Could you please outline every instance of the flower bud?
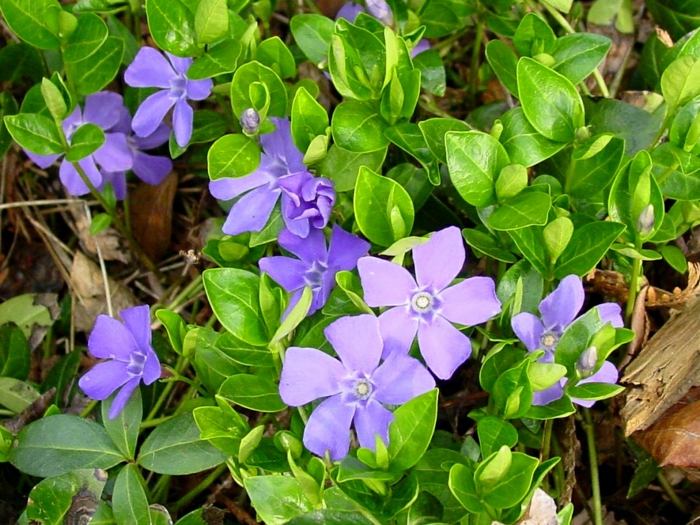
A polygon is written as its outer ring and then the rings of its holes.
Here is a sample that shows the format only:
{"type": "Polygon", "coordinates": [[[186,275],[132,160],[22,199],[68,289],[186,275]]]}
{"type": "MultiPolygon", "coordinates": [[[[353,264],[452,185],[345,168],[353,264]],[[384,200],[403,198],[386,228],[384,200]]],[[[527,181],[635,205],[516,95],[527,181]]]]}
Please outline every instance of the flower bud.
{"type": "Polygon", "coordinates": [[[590,376],[593,372],[597,364],[598,358],[597,350],[595,346],[590,346],[581,354],[576,364],[577,370],[582,377],[586,377],[590,376]]]}
{"type": "Polygon", "coordinates": [[[303,451],[303,446],[299,439],[290,432],[286,431],[278,431],[274,437],[274,441],[278,448],[282,449],[282,450],[291,452],[293,458],[298,459],[301,455],[303,451]]]}
{"type": "Polygon", "coordinates": [[[256,134],[260,125],[260,116],[258,112],[253,108],[248,108],[244,110],[240,118],[240,124],[244,133],[250,135],[256,134]]]}
{"type": "Polygon", "coordinates": [[[393,21],[393,15],[391,10],[389,6],[385,0],[366,0],[366,6],[369,13],[376,18],[386,25],[392,25],[393,21]]]}
{"type": "Polygon", "coordinates": [[[654,208],[653,204],[648,204],[642,211],[639,216],[637,222],[637,228],[638,232],[642,235],[648,235],[652,230],[654,226],[655,222],[655,217],[654,208]]]}

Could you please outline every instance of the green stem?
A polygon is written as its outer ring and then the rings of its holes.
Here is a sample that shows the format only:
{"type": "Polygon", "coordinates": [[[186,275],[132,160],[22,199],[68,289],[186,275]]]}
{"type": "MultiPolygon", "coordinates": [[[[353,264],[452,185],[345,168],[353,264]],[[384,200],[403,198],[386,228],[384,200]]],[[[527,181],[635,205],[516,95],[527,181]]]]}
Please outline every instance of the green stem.
{"type": "Polygon", "coordinates": [[[594,525],[603,525],[602,507],[599,478],[597,453],[595,439],[595,432],[591,416],[589,409],[584,408],[582,412],[583,414],[584,424],[583,424],[586,436],[590,468],[593,501],[592,506],[593,514],[592,518],[594,525]]]}
{"type": "MultiPolygon", "coordinates": [[[[155,417],[177,382],[168,382],[156,402],[153,406],[144,423],[147,423],[155,417]]],[[[175,369],[176,374],[180,375],[185,369],[189,362],[190,361],[183,356],[179,356],[175,369]]]]}
{"type": "Polygon", "coordinates": [[[171,478],[171,475],[162,475],[158,480],[153,488],[152,493],[150,500],[153,502],[157,502],[164,501],[164,495],[167,494],[171,478]]]}
{"type": "Polygon", "coordinates": [[[545,420],[543,432],[542,444],[541,448],[540,457],[540,462],[545,461],[549,458],[550,452],[552,434],[553,426],[553,419],[545,420]]]}
{"type": "Polygon", "coordinates": [[[642,259],[634,259],[633,262],[632,271],[630,279],[629,289],[625,313],[627,319],[629,320],[633,313],[638,291],[638,285],[642,267],[642,259]]]}
{"type": "Polygon", "coordinates": [[[170,415],[168,416],[164,416],[148,420],[140,424],[140,430],[143,430],[147,428],[156,426],[169,420],[175,416],[170,415]]]}
{"type": "Polygon", "coordinates": [[[225,463],[220,465],[192,489],[173,504],[172,508],[176,512],[189,503],[202,492],[212,485],[217,478],[222,474],[227,467],[225,463]]]}
{"type": "Polygon", "coordinates": [[[686,506],[676,493],[673,487],[664,475],[663,471],[659,471],[657,478],[661,486],[673,504],[682,512],[687,514],[688,510],[686,506]]]}
{"type": "Polygon", "coordinates": [[[484,33],[483,23],[480,20],[477,24],[475,37],[473,44],[470,66],[470,97],[472,101],[475,101],[479,83],[479,74],[478,74],[480,55],[484,33]]]}
{"type": "Polygon", "coordinates": [[[93,400],[88,403],[88,404],[83,410],[80,414],[80,416],[84,418],[86,417],[94,410],[98,403],[98,401],[93,400]]]}

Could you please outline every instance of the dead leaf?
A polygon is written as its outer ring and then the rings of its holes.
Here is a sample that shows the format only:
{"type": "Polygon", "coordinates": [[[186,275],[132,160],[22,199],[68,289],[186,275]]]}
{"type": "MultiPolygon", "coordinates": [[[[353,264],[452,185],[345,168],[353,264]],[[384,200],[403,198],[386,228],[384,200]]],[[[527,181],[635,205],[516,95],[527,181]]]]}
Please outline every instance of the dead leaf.
{"type": "Polygon", "coordinates": [[[518,522],[518,525],[558,525],[557,512],[557,507],[554,499],[539,487],[534,494],[527,512],[521,521],[518,522]]]}
{"type": "MultiPolygon", "coordinates": [[[[89,331],[92,327],[97,314],[107,313],[107,308],[104,284],[99,266],[80,251],[76,251],[71,268],[70,275],[72,288],[75,294],[74,311],[74,318],[76,330],[81,331],[89,331]]],[[[108,277],[108,281],[113,309],[115,314],[120,310],[136,304],[136,299],[128,289],[119,283],[108,277]]]]}
{"type": "Polygon", "coordinates": [[[142,183],[131,194],[131,201],[130,205],[133,236],[152,261],[159,261],[166,252],[170,244],[172,229],[172,211],[174,198],[178,184],[178,176],[174,171],[160,185],[154,186],[142,183]]]}
{"type": "Polygon", "coordinates": [[[673,466],[685,469],[700,469],[700,400],[696,400],[668,413],[647,430],[634,434],[633,438],[648,451],[661,466],[673,466]]]}
{"type": "Polygon", "coordinates": [[[107,228],[95,236],[90,231],[90,226],[91,222],[88,218],[83,204],[69,207],[74,219],[76,232],[82,246],[89,253],[97,255],[97,247],[99,246],[101,254],[104,260],[115,260],[127,264],[131,259],[131,255],[128,249],[123,246],[121,239],[117,231],[113,228],[107,228]]]}

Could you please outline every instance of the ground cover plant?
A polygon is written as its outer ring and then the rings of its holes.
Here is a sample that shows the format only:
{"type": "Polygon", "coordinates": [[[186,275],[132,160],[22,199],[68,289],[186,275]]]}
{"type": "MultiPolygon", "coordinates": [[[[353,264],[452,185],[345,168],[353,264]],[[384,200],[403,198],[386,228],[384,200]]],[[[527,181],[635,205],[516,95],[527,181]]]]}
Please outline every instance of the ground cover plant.
{"type": "Polygon", "coordinates": [[[248,524],[674,524],[690,522],[698,510],[699,429],[697,311],[700,199],[700,4],[679,0],[367,0],[360,3],[257,0],[0,0],[2,43],[0,50],[0,150],[3,154],[0,190],[0,519],[3,523],[248,524]]]}

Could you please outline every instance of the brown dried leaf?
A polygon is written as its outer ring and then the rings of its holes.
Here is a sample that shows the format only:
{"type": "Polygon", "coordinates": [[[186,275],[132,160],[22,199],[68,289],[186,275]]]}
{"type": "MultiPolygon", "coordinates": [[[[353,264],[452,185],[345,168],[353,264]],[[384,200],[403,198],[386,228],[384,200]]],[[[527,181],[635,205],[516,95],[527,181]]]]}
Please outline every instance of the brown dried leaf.
{"type": "MultiPolygon", "coordinates": [[[[79,251],[76,251],[70,273],[71,286],[75,294],[74,313],[75,326],[77,331],[87,331],[92,328],[96,315],[107,312],[104,283],[99,266],[79,251]]],[[[120,310],[136,304],[136,299],[127,288],[108,277],[108,281],[112,305],[115,313],[120,310]]]]}
{"type": "Polygon", "coordinates": [[[700,468],[700,401],[694,401],[664,416],[648,429],[637,433],[632,437],[647,450],[661,466],[673,466],[686,469],[695,469],[700,468]]]}
{"type": "Polygon", "coordinates": [[[118,232],[113,228],[107,228],[95,236],[90,231],[90,226],[91,222],[88,218],[85,209],[84,205],[71,206],[70,210],[73,216],[77,235],[83,247],[88,253],[96,255],[98,246],[104,260],[114,260],[122,262],[126,264],[131,260],[131,255],[128,249],[123,246],[118,232]]]}
{"type": "Polygon", "coordinates": [[[172,213],[173,203],[178,184],[177,174],[173,172],[158,186],[152,186],[142,182],[131,195],[131,218],[133,235],[151,260],[158,261],[166,252],[170,244],[172,229],[172,213]]]}

